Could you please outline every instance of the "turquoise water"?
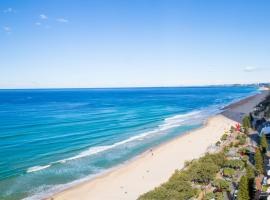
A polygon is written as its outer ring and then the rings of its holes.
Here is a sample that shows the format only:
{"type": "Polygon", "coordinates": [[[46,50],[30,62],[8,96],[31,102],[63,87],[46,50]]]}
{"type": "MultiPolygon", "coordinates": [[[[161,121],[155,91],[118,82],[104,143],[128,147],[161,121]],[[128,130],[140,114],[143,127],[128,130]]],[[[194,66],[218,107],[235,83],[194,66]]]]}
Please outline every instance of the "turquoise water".
{"type": "Polygon", "coordinates": [[[89,178],[130,159],[150,148],[192,129],[199,127],[207,117],[219,112],[221,108],[232,102],[256,93],[257,89],[253,87],[183,87],[179,88],[139,88],[117,89],[81,89],[49,90],[0,90],[0,199],[38,199],[82,181],[85,177],[89,178]]]}

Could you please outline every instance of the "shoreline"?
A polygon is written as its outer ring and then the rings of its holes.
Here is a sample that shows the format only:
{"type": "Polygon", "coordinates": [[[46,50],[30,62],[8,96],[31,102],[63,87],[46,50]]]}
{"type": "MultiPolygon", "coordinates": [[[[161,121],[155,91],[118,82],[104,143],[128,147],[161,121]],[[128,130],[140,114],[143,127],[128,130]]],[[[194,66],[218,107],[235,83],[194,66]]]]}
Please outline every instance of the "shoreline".
{"type": "Polygon", "coordinates": [[[269,91],[264,91],[260,93],[253,95],[224,107],[222,112],[205,120],[202,126],[182,134],[173,139],[152,148],[135,157],[104,172],[93,177],[92,179],[83,181],[59,192],[46,199],[52,200],[87,199],[96,199],[100,200],[105,199],[135,199],[140,195],[150,190],[164,182],[173,174],[174,170],[183,168],[185,161],[194,159],[199,157],[206,153],[208,148],[221,138],[222,134],[233,125],[235,125],[238,121],[234,119],[230,119],[231,116],[237,116],[239,120],[243,117],[243,113],[248,114],[265,96],[269,94],[269,91]],[[197,145],[196,148],[190,149],[188,148],[191,146],[197,145]],[[162,170],[158,170],[160,165],[164,165],[162,170]],[[175,154],[180,153],[176,159],[175,154]]]}

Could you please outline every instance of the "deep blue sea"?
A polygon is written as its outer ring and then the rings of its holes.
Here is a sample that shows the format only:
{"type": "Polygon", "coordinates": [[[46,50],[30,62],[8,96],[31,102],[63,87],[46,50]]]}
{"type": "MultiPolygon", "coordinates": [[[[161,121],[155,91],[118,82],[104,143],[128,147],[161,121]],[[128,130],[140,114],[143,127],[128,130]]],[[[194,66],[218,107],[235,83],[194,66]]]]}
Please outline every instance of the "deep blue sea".
{"type": "Polygon", "coordinates": [[[23,90],[0,90],[0,199],[38,199],[94,176],[131,159],[152,147],[169,140],[190,130],[199,127],[206,118],[219,112],[221,108],[233,102],[258,92],[256,87],[175,87],[173,88],[136,88],[114,89],[79,89],[23,90]]]}

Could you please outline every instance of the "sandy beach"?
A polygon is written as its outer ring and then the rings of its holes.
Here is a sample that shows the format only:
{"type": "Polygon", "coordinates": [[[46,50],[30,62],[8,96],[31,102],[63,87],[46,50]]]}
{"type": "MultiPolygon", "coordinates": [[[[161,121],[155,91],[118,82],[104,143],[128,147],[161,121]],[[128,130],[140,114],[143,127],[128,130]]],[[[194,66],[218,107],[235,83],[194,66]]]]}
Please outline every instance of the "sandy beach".
{"type": "Polygon", "coordinates": [[[270,91],[265,91],[260,94],[250,97],[229,106],[220,114],[210,118],[203,127],[178,137],[168,142],[146,152],[135,159],[125,164],[118,167],[111,171],[92,180],[80,184],[57,194],[48,199],[61,200],[116,200],[135,200],[140,195],[150,190],[168,180],[168,179],[176,169],[181,169],[184,165],[185,161],[191,160],[199,157],[207,151],[208,147],[216,143],[224,133],[230,129],[230,127],[241,121],[242,117],[250,112],[270,91]]]}

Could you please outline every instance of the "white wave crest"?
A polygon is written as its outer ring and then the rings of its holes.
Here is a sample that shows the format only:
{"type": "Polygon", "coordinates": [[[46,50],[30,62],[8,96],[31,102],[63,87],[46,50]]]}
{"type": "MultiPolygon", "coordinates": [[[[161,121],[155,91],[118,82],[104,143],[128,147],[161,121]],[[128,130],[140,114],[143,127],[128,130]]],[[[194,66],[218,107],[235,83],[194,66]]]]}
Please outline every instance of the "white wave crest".
{"type": "Polygon", "coordinates": [[[27,169],[27,173],[38,171],[45,169],[50,167],[52,165],[48,164],[50,165],[38,166],[31,167],[27,169]]]}
{"type": "Polygon", "coordinates": [[[190,113],[176,115],[172,117],[167,118],[163,121],[168,122],[183,121],[187,119],[187,118],[194,117],[195,117],[201,114],[203,112],[201,111],[191,111],[193,112],[188,112],[190,113]]]}
{"type": "Polygon", "coordinates": [[[133,136],[125,140],[109,145],[100,146],[92,147],[84,151],[83,151],[77,155],[64,159],[50,163],[50,165],[42,166],[38,166],[32,167],[27,170],[27,172],[32,172],[48,168],[49,167],[53,164],[61,163],[65,163],[65,162],[82,158],[97,154],[114,148],[128,143],[145,139],[146,137],[150,137],[154,135],[167,133],[166,132],[166,131],[175,127],[177,127],[191,120],[198,119],[203,116],[202,115],[202,111],[193,111],[188,113],[176,115],[175,116],[164,119],[163,123],[159,125],[156,129],[139,134],[140,135],[133,136]]]}
{"type": "Polygon", "coordinates": [[[108,150],[119,146],[136,140],[140,140],[154,131],[150,131],[136,136],[131,137],[125,140],[115,143],[111,145],[107,145],[94,147],[89,148],[89,149],[82,152],[75,156],[65,159],[56,162],[64,163],[68,161],[77,159],[85,157],[92,155],[108,150]]]}
{"type": "Polygon", "coordinates": [[[178,115],[164,119],[164,122],[155,129],[151,131],[145,132],[141,134],[134,136],[131,137],[125,140],[109,145],[93,147],[89,148],[89,149],[82,152],[75,156],[65,159],[59,161],[57,162],[64,163],[67,161],[73,160],[85,157],[99,153],[125,144],[131,142],[138,140],[143,140],[144,138],[154,134],[161,133],[172,128],[179,126],[186,120],[191,119],[198,118],[201,111],[194,111],[192,112],[178,115]]]}
{"type": "Polygon", "coordinates": [[[183,124],[191,121],[192,120],[201,118],[203,115],[202,116],[202,111],[191,111],[193,112],[188,112],[190,113],[176,115],[172,117],[169,117],[165,119],[163,124],[159,125],[159,126],[162,130],[166,130],[171,128],[179,126],[183,124]]]}

